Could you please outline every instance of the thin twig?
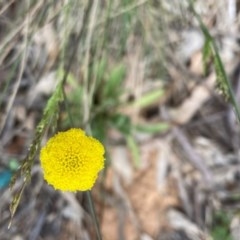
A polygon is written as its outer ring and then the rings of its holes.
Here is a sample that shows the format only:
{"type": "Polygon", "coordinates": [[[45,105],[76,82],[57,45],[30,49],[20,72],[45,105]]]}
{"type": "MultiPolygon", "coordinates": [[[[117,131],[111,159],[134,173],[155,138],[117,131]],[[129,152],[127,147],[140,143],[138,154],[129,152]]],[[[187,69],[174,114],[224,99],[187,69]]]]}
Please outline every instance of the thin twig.
{"type": "Polygon", "coordinates": [[[13,3],[17,0],[13,0],[5,4],[3,8],[1,9],[0,14],[1,16],[13,3]]]}
{"type": "Polygon", "coordinates": [[[72,49],[72,52],[70,56],[71,56],[65,71],[64,74],[62,81],[63,81],[63,86],[64,86],[68,77],[70,70],[71,67],[77,53],[78,48],[80,40],[81,39],[85,29],[84,25],[85,27],[87,20],[87,19],[89,15],[90,10],[92,5],[92,0],[91,2],[90,0],[88,5],[82,21],[83,22],[81,30],[79,32],[74,45],[77,45],[77,47],[72,49]]]}
{"type": "Polygon", "coordinates": [[[90,52],[92,39],[97,17],[97,9],[99,4],[99,0],[95,0],[93,4],[90,18],[89,29],[86,39],[86,52],[84,66],[84,86],[83,88],[84,92],[83,97],[84,99],[83,104],[84,102],[83,109],[83,113],[84,111],[83,117],[83,121],[84,125],[88,122],[90,113],[90,107],[91,109],[90,102],[91,102],[88,97],[89,97],[89,86],[88,82],[89,78],[89,70],[90,52]]]}
{"type": "Polygon", "coordinates": [[[100,25],[103,24],[110,19],[113,19],[118,17],[130,11],[134,10],[134,9],[139,7],[149,2],[149,0],[143,0],[141,1],[137,1],[137,3],[135,3],[122,9],[118,12],[112,15],[111,15],[106,19],[104,19],[98,22],[96,25],[100,25]]]}
{"type": "MultiPolygon", "coordinates": [[[[27,13],[27,18],[15,29],[7,35],[5,39],[4,39],[0,45],[0,54],[4,48],[5,48],[7,44],[13,40],[21,30],[25,27],[29,28],[29,26],[28,26],[31,21],[35,16],[37,12],[37,11],[41,6],[44,2],[43,1],[39,1],[34,8],[30,13],[27,13]]],[[[2,56],[0,59],[0,64],[1,64],[4,58],[2,56]]]]}
{"type": "MultiPolygon", "coordinates": [[[[23,54],[20,66],[20,69],[17,80],[14,85],[12,94],[9,99],[6,110],[6,112],[2,119],[0,126],[0,135],[1,135],[4,128],[10,112],[14,103],[19,87],[21,82],[26,62],[27,53],[28,35],[29,27],[30,15],[28,14],[27,13],[26,20],[24,40],[24,47],[23,54]]],[[[30,4],[28,1],[28,9],[30,4]]]]}
{"type": "Polygon", "coordinates": [[[188,159],[194,167],[200,171],[204,177],[204,179],[206,183],[206,188],[211,189],[213,184],[213,178],[211,173],[207,167],[204,163],[203,159],[200,156],[193,148],[189,142],[187,138],[184,134],[179,128],[175,127],[172,130],[174,136],[177,140],[183,149],[186,154],[188,159]]]}
{"type": "Polygon", "coordinates": [[[96,213],[93,201],[92,196],[90,191],[88,191],[86,192],[89,204],[89,205],[91,212],[94,222],[97,234],[97,238],[98,240],[102,240],[100,229],[96,213]]]}
{"type": "Polygon", "coordinates": [[[92,1],[89,1],[87,8],[82,21],[83,22],[81,30],[79,32],[74,45],[76,45],[76,48],[72,48],[72,52],[70,56],[70,59],[67,66],[65,72],[64,70],[64,75],[62,81],[62,88],[64,99],[64,103],[67,110],[69,119],[72,125],[74,124],[72,116],[69,109],[67,101],[67,97],[65,93],[64,87],[66,83],[72,65],[76,55],[77,54],[80,40],[82,38],[85,28],[84,26],[88,24],[86,24],[92,5],[92,1]]]}

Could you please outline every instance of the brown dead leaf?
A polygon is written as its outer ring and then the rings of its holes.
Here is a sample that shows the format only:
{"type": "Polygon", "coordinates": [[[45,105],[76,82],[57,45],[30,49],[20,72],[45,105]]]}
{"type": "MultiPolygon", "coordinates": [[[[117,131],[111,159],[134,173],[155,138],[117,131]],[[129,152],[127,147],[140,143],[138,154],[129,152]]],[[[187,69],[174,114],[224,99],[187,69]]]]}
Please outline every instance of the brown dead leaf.
{"type": "Polygon", "coordinates": [[[118,194],[118,198],[123,198],[122,203],[119,202],[105,208],[102,221],[102,231],[105,239],[117,239],[119,233],[123,233],[126,239],[134,240],[140,238],[140,235],[144,233],[154,238],[156,237],[161,227],[167,225],[165,213],[169,207],[179,206],[179,202],[176,180],[172,178],[161,183],[161,191],[159,191],[158,174],[159,169],[158,162],[164,159],[160,157],[162,150],[165,145],[158,140],[152,140],[151,143],[147,143],[141,146],[142,163],[140,168],[134,170],[132,180],[127,184],[123,180],[119,181],[123,188],[121,191],[117,190],[115,182],[117,177],[121,172],[114,170],[110,170],[107,176],[107,185],[110,192],[118,194]],[[125,207],[121,205],[124,203],[125,207]]]}
{"type": "Polygon", "coordinates": [[[191,63],[189,67],[190,72],[198,76],[202,76],[204,72],[203,65],[203,60],[202,58],[203,56],[201,51],[200,51],[196,52],[196,53],[192,55],[191,59],[191,63]]]}
{"type": "Polygon", "coordinates": [[[176,206],[179,204],[178,199],[176,185],[174,181],[170,181],[166,182],[165,192],[158,190],[157,175],[158,168],[157,166],[159,154],[162,151],[160,141],[156,141],[148,145],[142,147],[146,148],[142,151],[144,151],[143,157],[145,157],[145,166],[141,169],[136,171],[135,176],[133,183],[127,190],[130,199],[134,210],[139,219],[143,231],[154,237],[159,232],[160,226],[165,224],[165,220],[162,217],[167,208],[171,206],[176,206]]]}

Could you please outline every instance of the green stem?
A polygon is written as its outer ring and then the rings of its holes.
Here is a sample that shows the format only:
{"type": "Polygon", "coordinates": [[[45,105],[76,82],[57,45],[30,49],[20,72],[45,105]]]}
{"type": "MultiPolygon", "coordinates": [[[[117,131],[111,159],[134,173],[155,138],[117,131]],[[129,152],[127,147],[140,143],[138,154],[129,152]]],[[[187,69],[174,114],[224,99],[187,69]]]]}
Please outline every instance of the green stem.
{"type": "Polygon", "coordinates": [[[218,50],[217,46],[213,38],[208,29],[203,22],[200,16],[196,11],[194,7],[193,2],[192,0],[189,0],[189,3],[190,9],[193,13],[196,18],[205,37],[206,38],[210,41],[212,48],[212,52],[216,61],[217,61],[218,66],[220,69],[222,75],[222,79],[227,87],[230,100],[235,110],[235,112],[239,122],[240,122],[240,109],[238,103],[234,94],[233,88],[231,83],[228,77],[224,67],[220,56],[218,50]]]}
{"type": "Polygon", "coordinates": [[[96,213],[95,209],[94,204],[91,193],[92,192],[88,191],[86,192],[89,204],[90,209],[94,222],[96,230],[97,235],[97,239],[100,240],[102,240],[100,229],[98,221],[96,214],[96,213]]]}
{"type": "Polygon", "coordinates": [[[73,127],[75,126],[74,123],[72,115],[70,109],[68,100],[64,89],[64,87],[62,84],[62,90],[64,102],[65,109],[66,109],[68,116],[71,126],[73,127]]]}

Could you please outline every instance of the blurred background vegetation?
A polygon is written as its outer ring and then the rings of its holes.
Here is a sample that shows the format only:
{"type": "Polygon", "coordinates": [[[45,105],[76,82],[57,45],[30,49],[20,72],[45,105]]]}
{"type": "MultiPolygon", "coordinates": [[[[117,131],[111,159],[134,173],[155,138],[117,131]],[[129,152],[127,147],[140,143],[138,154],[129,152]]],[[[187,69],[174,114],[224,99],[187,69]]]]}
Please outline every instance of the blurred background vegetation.
{"type": "Polygon", "coordinates": [[[103,239],[110,240],[138,239],[145,240],[155,239],[162,240],[214,239],[219,240],[240,239],[240,227],[239,206],[240,200],[239,181],[240,177],[238,104],[240,99],[239,62],[239,14],[240,6],[237,0],[202,1],[158,0],[78,0],[38,0],[0,0],[0,240],[97,239],[85,193],[67,193],[55,191],[43,181],[38,155],[39,149],[54,132],[79,126],[105,144],[107,165],[92,191],[103,239]],[[12,175],[16,176],[10,192],[8,187],[12,175]],[[13,212],[11,228],[7,228],[13,212]]]}

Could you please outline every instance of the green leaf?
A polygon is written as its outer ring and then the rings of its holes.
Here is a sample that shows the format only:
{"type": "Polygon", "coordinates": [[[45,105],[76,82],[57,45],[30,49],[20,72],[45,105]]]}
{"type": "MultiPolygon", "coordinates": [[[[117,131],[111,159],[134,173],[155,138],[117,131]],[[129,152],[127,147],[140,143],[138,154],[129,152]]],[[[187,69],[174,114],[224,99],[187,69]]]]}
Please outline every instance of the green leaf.
{"type": "Polygon", "coordinates": [[[135,128],[136,130],[141,132],[153,134],[157,134],[165,132],[170,129],[170,125],[167,123],[154,123],[150,124],[139,124],[135,126],[135,128]]]}
{"type": "Polygon", "coordinates": [[[73,101],[73,104],[77,104],[77,106],[82,99],[83,97],[83,89],[81,85],[78,85],[72,92],[69,97],[70,101],[73,101]]]}
{"type": "Polygon", "coordinates": [[[127,145],[131,152],[133,157],[134,162],[136,167],[139,167],[140,165],[140,151],[138,145],[136,141],[132,135],[128,135],[126,138],[127,142],[127,145]]]}
{"type": "Polygon", "coordinates": [[[214,213],[213,218],[213,226],[211,230],[211,234],[213,238],[213,239],[220,240],[232,240],[231,233],[230,235],[229,227],[231,223],[231,219],[230,215],[226,212],[222,211],[217,211],[219,212],[214,213]]]}
{"type": "Polygon", "coordinates": [[[221,65],[217,57],[218,56],[214,56],[214,66],[217,78],[217,88],[221,91],[225,98],[226,99],[228,100],[230,96],[229,95],[229,88],[224,77],[224,74],[222,70],[221,65]]]}
{"type": "Polygon", "coordinates": [[[101,81],[104,77],[105,71],[106,71],[106,67],[107,63],[106,58],[104,58],[100,60],[100,62],[95,63],[94,68],[93,66],[94,72],[94,73],[96,77],[97,78],[99,83],[101,82],[100,79],[101,81]]]}
{"type": "Polygon", "coordinates": [[[142,108],[146,107],[151,105],[157,101],[163,96],[165,92],[164,89],[160,88],[162,89],[158,89],[145,94],[146,95],[144,95],[139,99],[132,103],[131,105],[142,108]]]}
{"type": "Polygon", "coordinates": [[[97,138],[99,141],[104,142],[106,137],[106,121],[104,117],[100,115],[98,117],[93,120],[91,125],[92,131],[92,133],[93,137],[97,138]]]}
{"type": "Polygon", "coordinates": [[[121,85],[124,79],[126,72],[125,66],[121,64],[117,66],[110,72],[110,73],[103,90],[103,94],[104,98],[118,98],[118,97],[123,89],[121,85]]]}
{"type": "Polygon", "coordinates": [[[132,127],[131,121],[129,117],[125,115],[121,114],[116,114],[114,115],[110,118],[110,120],[111,124],[122,133],[125,135],[126,135],[130,134],[132,127]]]}
{"type": "Polygon", "coordinates": [[[211,40],[206,36],[204,45],[202,51],[203,56],[203,60],[204,74],[207,75],[207,73],[209,70],[209,63],[211,59],[212,55],[211,42],[211,40]]]}

